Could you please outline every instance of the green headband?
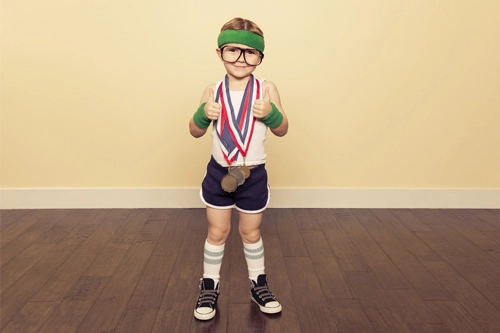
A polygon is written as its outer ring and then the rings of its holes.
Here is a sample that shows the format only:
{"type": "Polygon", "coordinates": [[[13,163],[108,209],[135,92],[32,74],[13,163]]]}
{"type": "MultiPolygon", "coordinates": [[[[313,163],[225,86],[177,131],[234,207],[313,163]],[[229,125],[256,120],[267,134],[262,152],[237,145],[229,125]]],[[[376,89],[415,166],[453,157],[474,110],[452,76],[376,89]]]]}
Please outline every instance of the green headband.
{"type": "Polygon", "coordinates": [[[265,45],[264,38],[252,32],[245,30],[225,30],[220,33],[218,39],[218,46],[219,48],[224,45],[230,43],[234,43],[246,45],[251,47],[263,53],[265,45]]]}

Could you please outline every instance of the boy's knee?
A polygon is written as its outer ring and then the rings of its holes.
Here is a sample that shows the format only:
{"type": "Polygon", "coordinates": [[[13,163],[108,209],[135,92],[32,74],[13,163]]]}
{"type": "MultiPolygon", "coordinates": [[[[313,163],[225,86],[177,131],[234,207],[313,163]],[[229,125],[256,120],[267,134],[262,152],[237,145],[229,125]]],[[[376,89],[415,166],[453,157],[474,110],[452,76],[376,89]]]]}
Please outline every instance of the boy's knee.
{"type": "Polygon", "coordinates": [[[247,230],[240,229],[239,231],[243,242],[247,243],[248,244],[252,244],[258,242],[261,237],[260,230],[261,229],[247,230]]]}
{"type": "Polygon", "coordinates": [[[230,229],[222,228],[209,228],[208,233],[207,240],[208,238],[209,243],[216,245],[220,245],[224,243],[225,243],[226,240],[229,234],[230,229]]]}

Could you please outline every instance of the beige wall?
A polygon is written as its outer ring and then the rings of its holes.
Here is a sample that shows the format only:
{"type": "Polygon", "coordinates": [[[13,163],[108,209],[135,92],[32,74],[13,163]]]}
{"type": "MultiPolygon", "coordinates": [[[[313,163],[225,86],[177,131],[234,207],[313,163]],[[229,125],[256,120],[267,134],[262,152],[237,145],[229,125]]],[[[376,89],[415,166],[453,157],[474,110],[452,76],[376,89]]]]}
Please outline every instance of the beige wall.
{"type": "Polygon", "coordinates": [[[267,45],[265,62],[256,71],[256,76],[274,81],[281,92],[283,105],[290,119],[290,132],[285,138],[269,137],[267,141],[269,170],[273,187],[376,188],[500,188],[500,17],[500,2],[443,0],[405,1],[204,1],[4,0],[2,6],[1,109],[1,184],[3,188],[197,187],[210,153],[210,138],[194,139],[189,136],[187,125],[205,86],[222,78],[224,71],[214,52],[216,38],[221,25],[237,15],[252,19],[265,31],[267,45]]]}

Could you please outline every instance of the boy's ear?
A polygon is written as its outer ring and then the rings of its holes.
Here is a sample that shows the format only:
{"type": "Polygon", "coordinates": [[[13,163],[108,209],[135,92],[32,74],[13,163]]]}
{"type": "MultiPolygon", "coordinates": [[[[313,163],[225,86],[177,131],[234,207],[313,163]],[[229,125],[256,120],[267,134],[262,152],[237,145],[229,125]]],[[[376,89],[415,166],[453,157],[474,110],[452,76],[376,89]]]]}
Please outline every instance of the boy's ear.
{"type": "Polygon", "coordinates": [[[215,49],[215,50],[220,60],[222,61],[221,50],[218,48],[215,49]]]}

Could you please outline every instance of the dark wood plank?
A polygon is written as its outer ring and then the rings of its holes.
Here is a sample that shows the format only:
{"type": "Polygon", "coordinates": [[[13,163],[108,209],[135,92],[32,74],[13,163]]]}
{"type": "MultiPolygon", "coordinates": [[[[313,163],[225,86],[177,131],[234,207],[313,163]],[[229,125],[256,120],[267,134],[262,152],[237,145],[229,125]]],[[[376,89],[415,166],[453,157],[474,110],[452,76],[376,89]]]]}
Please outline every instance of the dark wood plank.
{"type": "Polygon", "coordinates": [[[82,277],[77,282],[54,311],[47,321],[39,321],[43,325],[37,333],[64,333],[75,332],[93,304],[105,286],[109,279],[109,277],[82,277]]]}
{"type": "Polygon", "coordinates": [[[412,214],[420,221],[428,226],[436,225],[440,225],[444,224],[444,222],[433,214],[436,212],[436,209],[414,209],[416,210],[412,210],[412,214]]]}
{"type": "MultiPolygon", "coordinates": [[[[423,263],[428,270],[441,282],[460,304],[481,326],[489,332],[497,332],[500,327],[500,310],[496,307],[482,294],[478,290],[459,274],[446,262],[431,261],[423,263]]],[[[449,303],[433,303],[436,304],[442,304],[450,306],[449,303]]]]}
{"type": "Polygon", "coordinates": [[[137,234],[123,234],[115,233],[111,239],[91,264],[82,275],[85,276],[111,276],[125,255],[137,236],[137,234]]]}
{"type": "Polygon", "coordinates": [[[101,209],[97,210],[87,209],[74,209],[69,212],[65,217],[54,226],[36,240],[36,243],[48,243],[53,244],[57,243],[68,236],[73,230],[86,221],[94,221],[93,225],[97,225],[109,214],[110,210],[101,209]]]}
{"type": "MultiPolygon", "coordinates": [[[[436,210],[431,213],[435,218],[440,219],[444,224],[436,225],[432,226],[432,230],[439,233],[443,238],[448,240],[459,252],[459,255],[464,255],[477,254],[481,255],[485,254],[484,250],[478,246],[472,241],[456,230],[456,228],[460,225],[459,229],[467,228],[463,223],[449,215],[446,211],[436,210]]],[[[492,266],[496,266],[500,263],[494,262],[492,266]]]]}
{"type": "Polygon", "coordinates": [[[260,333],[266,332],[264,319],[258,308],[253,306],[249,303],[244,304],[233,304],[229,309],[229,317],[231,319],[228,325],[228,332],[243,333],[251,332],[260,333]]]}
{"type": "Polygon", "coordinates": [[[422,241],[419,237],[415,235],[415,232],[423,232],[434,231],[428,226],[422,223],[413,213],[414,210],[406,209],[386,209],[371,210],[378,217],[381,222],[391,233],[397,237],[402,245],[416,258],[420,260],[443,260],[439,256],[422,241]]]}
{"type": "Polygon", "coordinates": [[[333,315],[329,307],[328,302],[322,290],[320,281],[314,271],[314,267],[309,257],[284,257],[289,275],[293,295],[296,302],[297,314],[303,331],[316,332],[339,332],[333,319],[333,315]]]}
{"type": "Polygon", "coordinates": [[[307,250],[302,239],[300,231],[291,210],[287,209],[280,209],[274,213],[276,225],[280,238],[283,254],[285,257],[294,256],[308,256],[307,250]]]}
{"type": "Polygon", "coordinates": [[[492,302],[499,307],[500,303],[500,271],[499,266],[494,257],[484,251],[447,225],[432,226],[437,231],[434,233],[424,233],[418,235],[430,246],[440,251],[441,255],[446,261],[449,264],[479,290],[485,293],[492,302]]]}
{"type": "Polygon", "coordinates": [[[17,237],[26,230],[35,224],[39,221],[45,216],[49,215],[51,211],[49,210],[31,210],[26,214],[21,217],[15,222],[7,226],[2,231],[2,236],[0,240],[0,247],[4,248],[3,247],[17,237]]]}
{"type": "Polygon", "coordinates": [[[360,302],[358,299],[329,299],[329,304],[333,311],[333,314],[340,333],[376,333],[360,302]]]}
{"type": "Polygon", "coordinates": [[[51,314],[54,310],[58,304],[57,302],[30,302],[25,305],[22,310],[16,314],[16,315],[2,331],[2,333],[36,332],[37,332],[41,325],[51,314]]]}
{"type": "Polygon", "coordinates": [[[500,231],[500,225],[491,224],[485,221],[469,210],[463,209],[450,209],[446,210],[439,210],[440,215],[448,216],[453,219],[457,221],[461,221],[466,222],[465,224],[470,226],[477,230],[482,231],[500,231]]]}
{"type": "Polygon", "coordinates": [[[87,315],[79,326],[77,332],[85,333],[90,332],[95,332],[110,331],[114,330],[144,269],[156,245],[156,241],[135,242],[130,248],[112,276],[89,311],[87,315]]]}
{"type": "Polygon", "coordinates": [[[482,234],[486,236],[492,240],[496,243],[500,243],[500,232],[496,232],[496,231],[494,232],[482,232],[482,234]]]}
{"type": "Polygon", "coordinates": [[[1,251],[0,266],[3,266],[29,247],[42,235],[49,230],[61,220],[69,213],[69,210],[55,210],[47,212],[49,213],[40,219],[33,225],[20,234],[10,242],[3,246],[1,251]]]}
{"type": "MultiPolygon", "coordinates": [[[[189,219],[186,231],[179,249],[179,254],[167,286],[163,295],[163,299],[154,325],[153,332],[163,332],[170,331],[175,332],[188,331],[195,321],[193,313],[195,304],[199,294],[198,286],[199,280],[202,276],[203,262],[203,250],[207,232],[207,226],[205,210],[201,209],[195,209],[189,219]]],[[[213,320],[216,325],[225,327],[225,322],[218,319],[225,316],[223,308],[218,307],[216,316],[213,320]]],[[[220,284],[224,289],[224,283],[220,284]]]]}
{"type": "MultiPolygon", "coordinates": [[[[83,233],[82,237],[86,238],[82,244],[51,278],[49,282],[41,288],[37,294],[33,297],[32,301],[53,301],[60,302],[71,289],[100,253],[113,237],[116,232],[124,222],[129,213],[129,210],[112,210],[102,223],[89,235],[85,229],[81,229],[83,233]]],[[[80,238],[75,234],[76,239],[80,238]]],[[[83,226],[88,226],[91,224],[87,224],[83,226]]]]}
{"type": "Polygon", "coordinates": [[[300,231],[304,232],[307,231],[320,231],[323,230],[316,219],[316,215],[313,213],[314,209],[295,208],[291,208],[291,212],[294,217],[298,227],[300,231]]]}
{"type": "Polygon", "coordinates": [[[149,221],[160,220],[165,222],[166,218],[160,218],[164,214],[169,215],[173,211],[169,209],[133,209],[128,216],[121,228],[116,233],[123,234],[138,234],[141,230],[146,222],[149,221]]]}
{"type": "Polygon", "coordinates": [[[88,239],[101,225],[101,221],[96,221],[90,225],[87,221],[83,220],[83,221],[70,231],[65,237],[65,238],[70,239],[88,239]]]}
{"type": "Polygon", "coordinates": [[[191,218],[192,210],[182,210],[178,209],[161,217],[165,220],[155,220],[165,222],[165,227],[158,241],[158,243],[127,305],[124,313],[120,320],[116,329],[117,332],[139,332],[141,327],[146,332],[152,331],[158,311],[161,305],[166,288],[170,280],[171,275],[179,255],[179,251],[182,241],[187,229],[187,222],[191,218]],[[146,316],[148,319],[152,317],[153,320],[146,320],[140,316],[146,316]],[[136,327],[135,331],[131,329],[136,327]],[[142,318],[137,322],[138,318],[142,318]]]}
{"type": "MultiPolygon", "coordinates": [[[[416,322],[424,322],[427,320],[434,322],[437,320],[429,315],[424,306],[417,304],[411,304],[406,298],[400,301],[399,304],[395,304],[396,296],[396,292],[402,295],[412,290],[385,290],[378,280],[372,272],[348,272],[347,275],[371,323],[376,332],[403,332],[408,333],[410,331],[407,325],[408,321],[416,322]],[[416,312],[410,316],[410,311],[399,308],[403,305],[406,308],[412,309],[416,312]]],[[[419,299],[413,295],[412,299],[419,299]]],[[[424,301],[420,300],[420,303],[424,301]]]]}
{"type": "Polygon", "coordinates": [[[7,227],[18,220],[18,219],[27,214],[30,210],[31,209],[10,209],[6,210],[0,210],[0,231],[2,231],[7,227]]]}
{"type": "Polygon", "coordinates": [[[428,305],[450,330],[450,332],[457,333],[475,333],[498,332],[498,329],[489,331],[485,331],[470,315],[457,301],[429,301],[428,305]]]}
{"type": "Polygon", "coordinates": [[[142,242],[153,241],[157,242],[160,238],[164,229],[169,221],[167,220],[148,220],[143,226],[134,242],[142,242]]]}
{"type": "Polygon", "coordinates": [[[391,302],[394,307],[393,311],[397,313],[406,323],[426,323],[431,324],[440,323],[440,320],[435,315],[422,298],[415,290],[386,290],[382,292],[391,302]]]}
{"type": "Polygon", "coordinates": [[[1,277],[0,282],[1,285],[0,290],[0,294],[10,287],[35,265],[37,262],[47,255],[47,254],[56,244],[32,244],[22,253],[3,267],[0,272],[1,277]]]}
{"type": "Polygon", "coordinates": [[[487,251],[493,247],[500,244],[500,243],[488,237],[483,233],[487,232],[500,232],[500,231],[485,231],[479,230],[467,219],[466,219],[460,215],[459,216],[451,215],[452,213],[448,212],[444,212],[443,216],[445,216],[448,225],[454,229],[461,234],[475,245],[483,250],[487,251]]]}
{"type": "Polygon", "coordinates": [[[486,255],[487,253],[481,248],[454,228],[454,220],[436,211],[432,213],[434,217],[442,219],[445,223],[431,226],[433,232],[429,233],[415,233],[421,238],[427,238],[424,241],[436,251],[439,251],[443,255],[450,257],[470,257],[471,255],[476,256],[486,265],[488,265],[492,268],[492,272],[500,272],[497,268],[498,262],[486,255]]]}
{"type": "Polygon", "coordinates": [[[69,239],[61,241],[57,244],[25,274],[19,279],[9,288],[1,294],[2,302],[1,321],[0,319],[1,328],[5,327],[10,321],[25,305],[34,295],[51,277],[60,267],[84,241],[83,239],[69,239]]]}
{"type": "Polygon", "coordinates": [[[147,332],[151,332],[157,316],[158,310],[157,308],[139,308],[136,307],[132,308],[126,308],[123,314],[120,319],[116,329],[111,332],[115,333],[128,333],[147,332]]]}
{"type": "Polygon", "coordinates": [[[388,212],[392,213],[396,218],[397,216],[397,221],[392,219],[390,221],[394,226],[398,226],[402,227],[407,230],[415,232],[423,232],[432,231],[427,224],[424,223],[420,220],[414,215],[415,210],[411,209],[375,209],[371,211],[379,211],[383,212],[387,215],[388,212]]]}
{"type": "Polygon", "coordinates": [[[416,323],[412,323],[408,325],[412,333],[453,333],[443,324],[430,324],[416,323]]]}
{"type": "Polygon", "coordinates": [[[263,214],[263,220],[261,226],[261,234],[264,235],[278,235],[278,232],[275,221],[275,214],[278,209],[266,209],[266,210],[263,214]]]}
{"type": "Polygon", "coordinates": [[[345,271],[370,271],[370,269],[348,235],[341,226],[340,222],[336,221],[333,210],[320,210],[315,213],[319,222],[322,227],[323,231],[328,242],[339,262],[344,272],[345,271]]]}
{"type": "Polygon", "coordinates": [[[324,294],[327,298],[353,298],[355,297],[353,292],[333,254],[333,253],[322,231],[314,231],[312,232],[303,232],[302,235],[317,275],[322,287],[324,294]]]}
{"type": "Polygon", "coordinates": [[[496,228],[500,228],[500,209],[475,209],[471,210],[467,210],[484,221],[496,228]]]}
{"type": "Polygon", "coordinates": [[[412,289],[411,285],[378,244],[354,215],[359,215],[363,214],[363,210],[343,210],[335,210],[335,214],[337,221],[339,221],[346,232],[364,258],[364,260],[377,277],[377,278],[386,289],[412,289]]]}
{"type": "MultiPolygon", "coordinates": [[[[485,253],[483,249],[479,244],[495,244],[488,238],[483,236],[480,231],[469,224],[469,221],[462,220],[458,217],[454,217],[447,211],[438,211],[433,213],[444,222],[446,223],[446,226],[436,226],[432,229],[435,231],[445,231],[450,234],[443,234],[443,237],[447,237],[452,239],[454,244],[469,253],[483,254],[485,253]]],[[[486,231],[496,231],[494,230],[483,230],[486,231]]]]}
{"type": "Polygon", "coordinates": [[[391,232],[381,221],[390,221],[393,217],[388,210],[362,210],[357,216],[365,228],[394,263],[405,277],[424,300],[453,300],[453,298],[446,290],[422,265],[391,232]]]}

